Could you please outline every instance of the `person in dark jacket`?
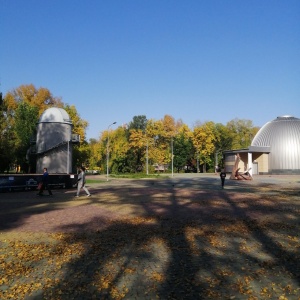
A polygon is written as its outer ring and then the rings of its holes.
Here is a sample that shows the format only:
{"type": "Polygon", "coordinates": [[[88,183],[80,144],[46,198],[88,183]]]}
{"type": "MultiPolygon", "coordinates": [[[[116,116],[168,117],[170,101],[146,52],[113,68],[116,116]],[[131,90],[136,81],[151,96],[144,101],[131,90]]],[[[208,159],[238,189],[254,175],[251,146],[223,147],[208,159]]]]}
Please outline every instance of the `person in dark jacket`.
{"type": "Polygon", "coordinates": [[[46,188],[48,191],[49,195],[53,195],[51,189],[50,191],[49,182],[49,175],[46,167],[45,169],[44,167],[43,171],[42,180],[42,184],[39,191],[38,195],[42,196],[43,194],[43,192],[46,188]]]}
{"type": "Polygon", "coordinates": [[[222,189],[224,189],[225,180],[226,176],[226,173],[224,169],[222,169],[220,173],[221,183],[222,189]]]}

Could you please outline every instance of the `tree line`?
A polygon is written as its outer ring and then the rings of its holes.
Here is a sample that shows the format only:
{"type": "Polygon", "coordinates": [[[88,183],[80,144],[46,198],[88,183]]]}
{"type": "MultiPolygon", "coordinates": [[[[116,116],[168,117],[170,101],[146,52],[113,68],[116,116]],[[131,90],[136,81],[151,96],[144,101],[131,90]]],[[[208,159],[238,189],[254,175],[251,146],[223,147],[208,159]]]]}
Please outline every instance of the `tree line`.
{"type": "Polygon", "coordinates": [[[161,120],[149,119],[144,115],[134,116],[127,126],[119,126],[115,129],[109,129],[102,132],[98,139],[86,140],[86,130],[89,123],[81,118],[74,105],[64,104],[61,98],[54,97],[47,88],[36,88],[33,84],[21,86],[10,91],[0,100],[0,172],[10,171],[13,165],[19,172],[35,172],[35,156],[29,151],[36,135],[36,126],[40,116],[47,108],[58,107],[66,110],[73,124],[73,132],[81,136],[81,144],[73,146],[73,165],[83,165],[91,170],[98,170],[104,174],[109,161],[109,171],[116,174],[125,173],[152,173],[156,171],[169,171],[174,167],[174,172],[210,172],[215,170],[216,160],[221,167],[223,163],[222,151],[226,150],[246,148],[250,145],[253,138],[260,128],[253,126],[252,121],[248,120],[235,119],[230,121],[225,125],[211,121],[197,122],[191,129],[180,120],[175,120],[171,115],[165,115],[161,120]]]}

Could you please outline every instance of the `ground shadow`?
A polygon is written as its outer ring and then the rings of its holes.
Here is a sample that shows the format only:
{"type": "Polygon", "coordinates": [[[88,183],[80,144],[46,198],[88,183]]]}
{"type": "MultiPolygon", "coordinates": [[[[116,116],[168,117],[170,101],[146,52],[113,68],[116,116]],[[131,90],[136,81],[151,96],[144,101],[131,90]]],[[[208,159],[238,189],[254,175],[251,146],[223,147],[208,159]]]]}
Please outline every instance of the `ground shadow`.
{"type": "MultiPolygon", "coordinates": [[[[70,253],[70,257],[60,270],[51,275],[60,279],[52,282],[51,286],[32,295],[31,299],[123,299],[208,299],[224,299],[232,297],[239,299],[247,299],[251,296],[263,299],[274,296],[289,295],[289,299],[296,299],[299,295],[299,223],[299,201],[286,202],[286,198],[273,198],[268,194],[260,201],[258,195],[263,190],[260,186],[248,186],[241,192],[241,185],[227,183],[226,189],[221,191],[219,180],[209,179],[201,183],[197,180],[175,180],[135,182],[121,187],[94,189],[94,193],[99,196],[85,201],[85,205],[106,207],[106,192],[113,196],[113,206],[121,210],[122,206],[129,205],[132,213],[119,219],[112,219],[105,228],[99,225],[106,221],[103,217],[96,216],[84,222],[72,222],[66,225],[56,225],[56,232],[72,232],[62,236],[60,242],[52,247],[52,253],[57,254],[67,251],[72,246],[80,250],[76,253],[70,253]]],[[[52,209],[60,209],[59,200],[52,206],[45,204],[40,212],[32,210],[31,213],[39,213],[52,209]]],[[[7,228],[17,226],[18,222],[23,222],[24,214],[17,220],[13,220],[7,228]]],[[[29,209],[24,203],[19,209],[29,209]]],[[[13,206],[12,212],[16,209],[17,202],[13,206]]],[[[264,184],[263,189],[270,187],[264,184]]]]}

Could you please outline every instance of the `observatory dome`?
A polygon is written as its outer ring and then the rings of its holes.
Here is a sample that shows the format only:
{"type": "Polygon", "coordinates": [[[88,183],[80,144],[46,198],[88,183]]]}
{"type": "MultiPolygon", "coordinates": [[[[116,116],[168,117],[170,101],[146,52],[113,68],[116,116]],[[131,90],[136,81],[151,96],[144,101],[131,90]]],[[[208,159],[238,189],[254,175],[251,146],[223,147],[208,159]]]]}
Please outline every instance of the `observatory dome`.
{"type": "Polygon", "coordinates": [[[52,107],[44,111],[39,120],[39,123],[66,123],[71,124],[72,122],[68,114],[64,109],[55,107],[52,107]]]}
{"type": "Polygon", "coordinates": [[[298,173],[300,170],[300,119],[294,117],[289,115],[285,115],[276,118],[276,119],[267,123],[258,131],[251,144],[251,146],[264,147],[270,147],[269,162],[269,171],[272,173],[285,173],[294,172],[298,173]]]}

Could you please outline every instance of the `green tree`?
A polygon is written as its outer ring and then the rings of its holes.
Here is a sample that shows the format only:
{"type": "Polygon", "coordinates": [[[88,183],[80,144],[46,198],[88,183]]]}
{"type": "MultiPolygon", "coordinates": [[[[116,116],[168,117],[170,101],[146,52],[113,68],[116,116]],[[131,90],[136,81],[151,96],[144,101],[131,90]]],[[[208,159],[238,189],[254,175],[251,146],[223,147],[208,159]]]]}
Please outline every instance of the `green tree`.
{"type": "Polygon", "coordinates": [[[231,145],[231,149],[240,149],[249,147],[251,144],[252,140],[259,129],[258,127],[254,127],[252,121],[248,120],[234,119],[227,123],[226,126],[228,130],[230,133],[232,143],[231,145]]]}
{"type": "MultiPolygon", "coordinates": [[[[244,128],[240,123],[231,122],[228,126],[218,123],[211,122],[199,123],[192,132],[181,120],[175,121],[173,117],[169,115],[165,115],[162,119],[158,120],[151,119],[147,120],[145,116],[135,116],[129,124],[127,128],[120,127],[115,130],[104,131],[93,147],[98,149],[93,155],[101,166],[101,169],[106,169],[107,139],[109,134],[109,154],[110,152],[109,167],[110,171],[117,173],[134,172],[139,172],[145,168],[147,157],[150,168],[154,165],[170,165],[172,158],[171,146],[173,140],[173,163],[178,172],[185,166],[195,169],[197,158],[203,171],[209,170],[213,170],[215,165],[215,156],[218,155],[218,162],[222,163],[222,152],[233,148],[232,145],[241,139],[248,137],[248,142],[251,141],[258,129],[254,127],[248,122],[244,128]],[[242,127],[245,130],[239,135],[235,132],[240,132],[242,127]]],[[[243,140],[239,143],[242,145],[243,140]]]]}
{"type": "Polygon", "coordinates": [[[9,171],[10,165],[14,162],[15,152],[15,133],[13,132],[12,121],[13,123],[13,118],[9,115],[7,107],[5,101],[1,101],[0,108],[0,172],[9,171]]]}
{"type": "Polygon", "coordinates": [[[128,129],[129,131],[133,129],[136,130],[141,130],[143,133],[146,129],[147,123],[148,121],[145,115],[137,115],[139,116],[134,116],[132,121],[128,124],[128,129]]]}
{"type": "Polygon", "coordinates": [[[127,137],[127,133],[126,128],[120,126],[110,134],[109,142],[110,158],[110,167],[112,172],[117,173],[125,173],[135,171],[131,169],[130,170],[130,166],[128,162],[128,157],[129,143],[127,137]]]}
{"type": "Polygon", "coordinates": [[[215,126],[215,136],[216,134],[215,149],[214,158],[215,166],[221,167],[224,165],[223,156],[223,151],[225,150],[229,150],[231,149],[232,141],[232,136],[230,133],[229,128],[224,125],[220,123],[216,123],[215,126]]]}
{"type": "Polygon", "coordinates": [[[29,135],[32,134],[32,128],[36,127],[37,118],[35,117],[36,111],[38,118],[44,110],[53,106],[62,107],[61,99],[53,97],[48,89],[42,88],[37,89],[34,85],[30,84],[28,85],[21,85],[20,87],[13,89],[6,94],[4,98],[5,118],[5,136],[8,136],[11,150],[8,155],[7,160],[11,164],[22,164],[23,167],[26,166],[25,161],[27,151],[26,147],[29,145],[30,139],[29,135]],[[32,118],[19,119],[31,114],[32,118]],[[22,123],[26,122],[23,129],[22,123]],[[25,141],[28,138],[27,145],[25,141]]]}
{"type": "MultiPolygon", "coordinates": [[[[32,84],[28,85],[23,85],[10,91],[5,95],[1,113],[4,124],[1,124],[1,147],[6,147],[11,146],[11,150],[8,155],[6,155],[5,160],[11,163],[24,163],[24,157],[26,157],[27,147],[29,146],[30,138],[36,127],[37,120],[44,111],[51,107],[58,107],[63,108],[68,112],[73,124],[73,132],[79,134],[81,137],[81,144],[74,146],[73,157],[73,163],[76,164],[84,163],[87,161],[90,154],[90,150],[86,141],[85,140],[85,131],[88,125],[87,121],[81,119],[75,107],[76,106],[64,105],[60,98],[54,97],[48,89],[42,87],[38,89],[32,84]]],[[[1,154],[3,158],[5,157],[1,154]]]]}
{"type": "Polygon", "coordinates": [[[185,135],[182,131],[174,139],[173,152],[174,158],[173,160],[174,166],[177,170],[178,174],[185,166],[190,166],[191,164],[192,159],[193,155],[193,146],[192,141],[190,137],[185,135]]]}
{"type": "Polygon", "coordinates": [[[30,167],[29,162],[30,162],[35,164],[35,160],[30,159],[31,154],[30,150],[30,140],[35,137],[36,133],[36,124],[38,120],[38,108],[34,106],[29,105],[28,103],[23,101],[24,102],[20,102],[15,112],[15,127],[14,127],[16,135],[16,152],[17,164],[22,166],[23,171],[27,172],[33,169],[35,170],[35,166],[31,165],[30,167]]]}
{"type": "Polygon", "coordinates": [[[129,171],[127,160],[127,152],[129,148],[129,144],[128,142],[126,128],[120,126],[115,130],[111,129],[103,131],[100,136],[97,147],[99,150],[99,154],[101,169],[107,171],[107,153],[109,156],[108,164],[109,173],[113,172],[114,173],[125,173],[129,171]]]}

